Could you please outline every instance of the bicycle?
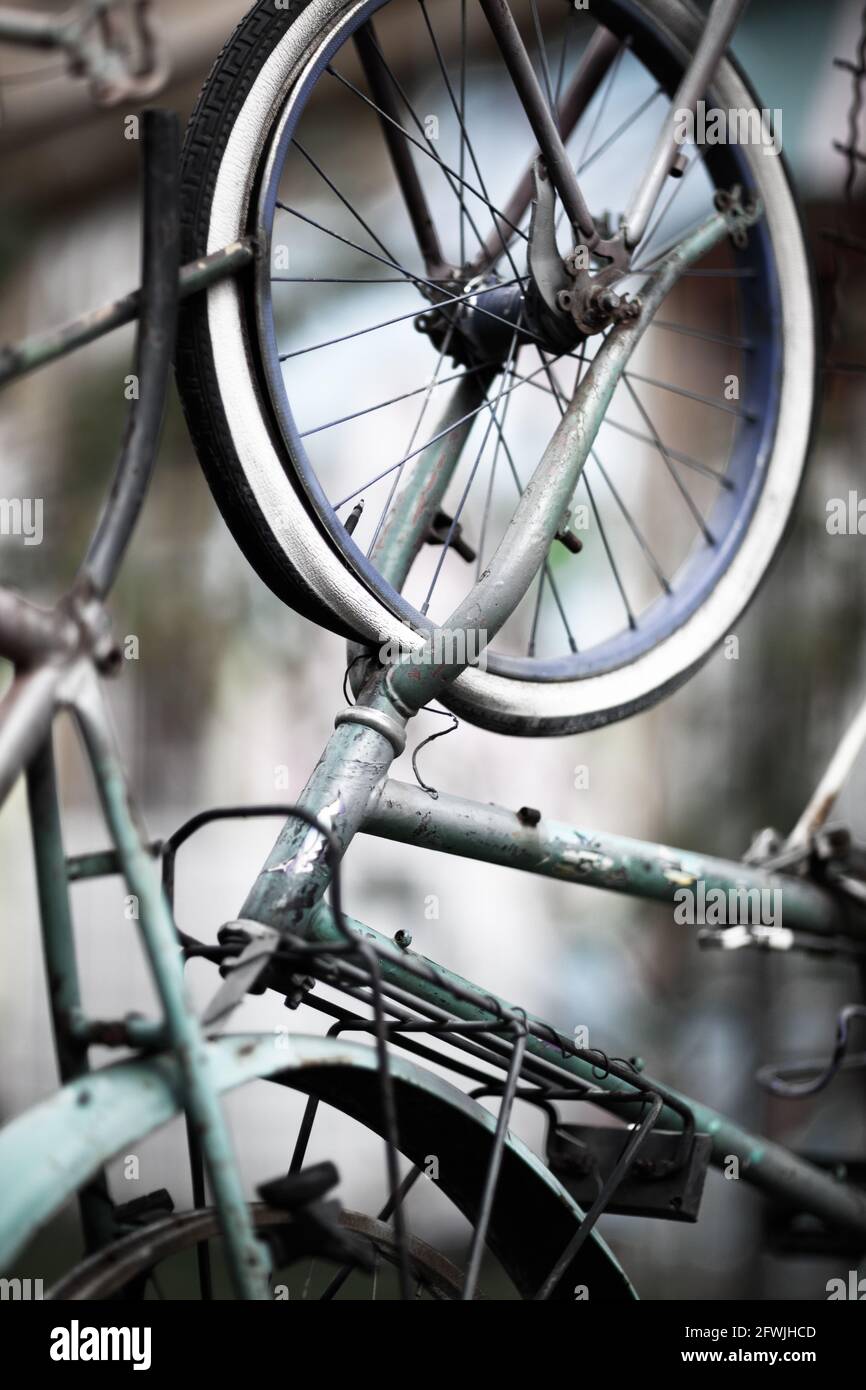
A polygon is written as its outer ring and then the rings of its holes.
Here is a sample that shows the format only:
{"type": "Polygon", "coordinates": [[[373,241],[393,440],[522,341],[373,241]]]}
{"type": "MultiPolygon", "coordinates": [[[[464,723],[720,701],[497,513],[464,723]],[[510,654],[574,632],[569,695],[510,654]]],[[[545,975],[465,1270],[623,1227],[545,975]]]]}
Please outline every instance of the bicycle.
{"type": "MultiPolygon", "coordinates": [[[[751,600],[787,527],[807,457],[814,403],[815,331],[808,264],[793,193],[763,114],[754,140],[685,152],[674,122],[707,94],[722,111],[760,110],[726,49],[744,3],[715,0],[707,18],[680,0],[597,0],[590,15],[560,4],[520,11],[540,56],[535,64],[506,0],[433,7],[425,2],[274,4],[259,0],[220,55],[190,120],[178,177],[175,124],[162,112],[144,118],[144,257],[141,293],[2,358],[0,381],[43,364],[98,333],[139,316],[136,399],[110,496],[73,589],[51,613],[0,593],[0,650],[18,669],[0,708],[0,799],[26,769],[61,1091],[0,1133],[0,1259],[6,1267],[31,1233],[77,1192],[89,1255],[52,1293],[60,1299],[142,1294],[153,1268],[177,1251],[195,1251],[203,1297],[215,1290],[208,1241],[218,1230],[237,1297],[270,1299],[273,1270],[313,1258],[336,1268],[317,1291],[329,1299],[345,1287],[469,1300],[479,1297],[485,1249],[523,1299],[632,1299],[636,1292],[596,1229],[605,1210],[695,1221],[708,1164],[737,1159],[742,1178],[855,1241],[866,1233],[866,1194],[644,1075],[637,1062],[607,1057],[413,951],[405,933],[392,943],[342,910],[339,861],[359,831],[670,903],[682,889],[785,895],[786,946],[862,955],[861,852],[822,826],[863,736],[862,715],[788,842],[762,842],[742,864],[550,824],[528,806],[515,813],[388,779],[412,718],[432,700],[484,728],[532,736],[577,733],[641,710],[689,678],[751,600]],[[96,678],[117,668],[104,606],[139,514],[153,468],[180,297],[176,374],[191,434],[220,510],[256,572],[285,602],[350,641],[345,709],[297,804],[205,811],[156,846],[137,828],[96,678]],[[157,982],[164,1017],[96,1022],[81,1011],[68,894],[70,881],[120,871],[139,901],[141,936],[157,982]],[[175,855],[213,817],[276,814],[286,822],[241,911],[211,947],[177,930],[172,915],[175,855]],[[264,1076],[310,1097],[287,1175],[262,1185],[263,1205],[247,1205],[218,1098],[230,1088],[264,1076]],[[187,1115],[195,1210],[171,1215],[161,1193],[133,1212],[113,1206],[101,1171],[108,1158],[181,1111],[187,1115]],[[375,1218],[324,1202],[337,1177],[332,1165],[303,1166],[321,1101],[384,1137],[389,1198],[375,1218]],[[77,721],[114,849],[66,860],[49,736],[58,707],[77,721]],[[359,338],[394,327],[400,342],[384,359],[395,376],[424,358],[424,381],[372,405],[363,362],[338,382],[353,398],[328,422],[303,417],[313,393],[308,352],[355,353],[359,338]],[[504,201],[469,135],[472,79],[482,73],[504,129],[507,89],[525,121],[523,172],[504,201]],[[406,1209],[435,1135],[440,1188],[474,1227],[465,1271],[408,1233],[406,1209]],[[335,1019],[327,1037],[222,1036],[239,1000],[266,987],[335,1019]],[[631,131],[644,138],[646,166],[618,224],[592,213],[584,174],[631,131]],[[655,531],[640,464],[616,480],[595,439],[602,426],[647,446],[692,532],[655,531]],[[666,443],[646,403],[647,386],[708,412],[707,435],[728,453],[721,471],[666,443]],[[365,185],[354,139],[380,139],[406,212],[386,233],[348,188],[365,185]],[[446,159],[412,96],[413,23],[446,90],[458,150],[446,159]],[[343,169],[334,175],[306,145],[303,119],[329,85],[349,112],[343,169]],[[716,386],[715,395],[635,369],[648,332],[667,334],[716,386]],[[331,431],[352,426],[349,464],[396,404],[396,459],[358,483],[331,431]],[[206,957],[225,977],[200,1019],[185,1000],[182,960],[206,957]],[[538,1107],[548,1122],[546,1164],[508,1131],[515,1103],[538,1107]],[[339,285],[339,335],[310,344],[312,291],[339,285]],[[557,1107],[581,1099],[628,1123],[628,1129],[567,1125],[557,1107]],[[659,316],[691,280],[700,286],[701,327],[659,316]],[[638,100],[607,142],[596,138],[624,75],[638,100]],[[450,193],[456,218],[447,242],[418,155],[450,193]],[[504,429],[514,395],[523,454],[540,461],[524,480],[504,429]],[[91,1072],[87,1051],[94,1042],[133,1049],[133,1059],[91,1072]],[[634,554],[623,560],[602,520],[601,483],[634,554]],[[387,318],[372,326],[353,316],[373,283],[387,318]],[[586,616],[580,567],[609,591],[586,616]],[[420,1063],[435,1062],[476,1085],[471,1097],[420,1063]],[[637,124],[665,92],[671,100],[662,126],[637,124]],[[432,431],[424,418],[439,387],[452,387],[432,431]],[[629,399],[640,427],[612,419],[611,404],[629,399]],[[298,229],[285,266],[280,215],[298,229]],[[315,993],[316,981],[339,988],[350,1008],[315,993]],[[276,286],[294,286],[290,315],[275,298],[276,286]],[[549,46],[552,15],[565,17],[560,45],[549,46]],[[282,276],[298,256],[317,273],[282,276]],[[674,234],[675,211],[701,210],[674,234]],[[397,285],[423,307],[397,305],[397,285]],[[342,1038],[370,1032],[372,1048],[342,1038]],[[499,1097],[495,1118],[478,1100],[499,1097]]],[[[848,1011],[830,1064],[763,1078],[780,1095],[818,1088],[851,1066],[848,1011]]],[[[749,944],[784,944],[760,925],[746,934],[749,944]]]]}

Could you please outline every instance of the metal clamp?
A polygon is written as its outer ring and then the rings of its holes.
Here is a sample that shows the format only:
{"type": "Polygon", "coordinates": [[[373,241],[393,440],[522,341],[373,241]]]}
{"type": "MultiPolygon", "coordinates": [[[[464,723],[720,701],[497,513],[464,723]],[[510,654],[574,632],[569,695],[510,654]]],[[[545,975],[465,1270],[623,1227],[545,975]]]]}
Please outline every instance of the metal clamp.
{"type": "Polygon", "coordinates": [[[334,722],[335,728],[345,723],[357,723],[371,728],[390,741],[397,757],[404,751],[406,743],[406,732],[395,720],[385,712],[358,705],[349,707],[337,715],[334,722]]]}

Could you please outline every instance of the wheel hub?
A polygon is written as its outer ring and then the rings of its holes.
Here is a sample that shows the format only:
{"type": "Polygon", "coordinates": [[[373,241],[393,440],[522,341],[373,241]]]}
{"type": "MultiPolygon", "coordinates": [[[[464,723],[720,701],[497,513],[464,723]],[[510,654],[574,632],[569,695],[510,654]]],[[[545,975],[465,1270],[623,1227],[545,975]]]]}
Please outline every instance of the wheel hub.
{"type": "Polygon", "coordinates": [[[570,352],[614,322],[638,316],[641,301],[618,296],[611,286],[628,271],[630,258],[621,235],[607,238],[591,253],[585,245],[577,245],[563,259],[556,243],[556,210],[554,189],[540,160],[534,166],[534,191],[527,249],[528,276],[521,283],[505,282],[494,272],[464,282],[458,272],[441,286],[444,295],[456,302],[418,318],[417,327],[428,334],[440,350],[449,351],[456,361],[470,366],[482,362],[503,364],[513,352],[514,344],[533,344],[555,355],[570,352]],[[596,262],[595,273],[590,272],[591,254],[596,262]]]}

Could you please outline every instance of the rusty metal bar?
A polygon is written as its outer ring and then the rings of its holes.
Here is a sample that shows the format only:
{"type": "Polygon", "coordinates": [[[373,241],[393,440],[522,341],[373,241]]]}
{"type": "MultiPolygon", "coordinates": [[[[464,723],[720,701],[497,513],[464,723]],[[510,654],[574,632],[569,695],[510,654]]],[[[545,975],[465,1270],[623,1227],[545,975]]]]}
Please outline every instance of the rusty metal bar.
{"type": "MultiPolygon", "coordinates": [[[[599,27],[590,39],[578,69],[558,105],[556,120],[563,141],[568,139],[607,74],[621,47],[620,39],[607,30],[599,27]]],[[[472,264],[472,272],[479,275],[502,254],[503,238],[507,244],[514,237],[509,225],[519,226],[532,201],[534,189],[533,171],[535,160],[531,159],[524,171],[513,194],[503,209],[504,225],[501,229],[501,235],[491,234],[484,247],[472,264]]]]}
{"type": "Polygon", "coordinates": [[[361,827],[367,834],[454,855],[518,869],[567,882],[674,905],[676,892],[703,883],[706,893],[716,889],[728,893],[778,893],[784,926],[823,935],[841,934],[866,941],[866,915],[826,889],[802,879],[719,858],[616,835],[581,830],[528,813],[523,815],[495,805],[485,805],[443,793],[434,801],[420,787],[389,779],[373,797],[361,827]]]}
{"type": "MultiPolygon", "coordinates": [[[[142,310],[142,289],[136,289],[119,299],[82,315],[62,326],[29,337],[15,344],[0,347],[0,387],[74,351],[137,319],[142,310]]],[[[255,259],[254,243],[250,237],[232,243],[210,255],[182,266],[179,273],[178,296],[181,301],[221,280],[237,274],[255,259]]]]}
{"type": "Polygon", "coordinates": [[[217,1209],[232,1281],[237,1297],[259,1301],[269,1301],[267,1253],[255,1237],[227,1122],[223,1114],[204,1036],[187,991],[174,921],[164,893],[159,872],[137,818],[109,727],[101,690],[92,668],[83,667],[76,687],[68,697],[93,773],[105,820],[130,890],[138,898],[141,935],[165,1017],[166,1035],[179,1063],[185,1107],[200,1137],[217,1209]]]}
{"type": "Polygon", "coordinates": [[[582,192],[561,135],[558,123],[548,106],[518,28],[506,0],[481,0],[481,6],[522,103],[551,178],[577,237],[590,247],[594,247],[599,239],[592,215],[582,192]]]}
{"type": "Polygon", "coordinates": [[[623,228],[626,244],[629,248],[635,247],[643,236],[662,189],[670,173],[675,158],[680,149],[675,136],[677,114],[685,110],[693,110],[713,77],[749,0],[714,0],[704,23],[700,39],[671,103],[648,166],[623,218],[623,228]]]}
{"type": "Polygon", "coordinates": [[[423,187],[415,166],[409,143],[401,132],[398,108],[394,99],[394,91],[374,33],[373,24],[371,20],[354,34],[354,42],[373,100],[383,115],[380,119],[382,132],[428,276],[438,278],[447,271],[447,265],[423,187]]]}
{"type": "Polygon", "coordinates": [[[165,408],[176,327],[180,238],[179,221],[179,127],[175,113],[149,109],[142,117],[143,162],[142,297],[135,365],[139,393],[131,404],[113,482],[75,586],[103,598],[111,589],[145,498],[154,467],[165,408]]]}
{"type": "MultiPolygon", "coordinates": [[[[81,997],[66,869],[52,736],[50,732],[27,768],[27,793],[35,862],[45,968],[59,1076],[62,1084],[87,1076],[90,1071],[87,1047],[75,1029],[82,1019],[81,997]]],[[[87,1252],[99,1249],[117,1236],[105,1173],[102,1169],[79,1192],[78,1201],[87,1252]]]]}

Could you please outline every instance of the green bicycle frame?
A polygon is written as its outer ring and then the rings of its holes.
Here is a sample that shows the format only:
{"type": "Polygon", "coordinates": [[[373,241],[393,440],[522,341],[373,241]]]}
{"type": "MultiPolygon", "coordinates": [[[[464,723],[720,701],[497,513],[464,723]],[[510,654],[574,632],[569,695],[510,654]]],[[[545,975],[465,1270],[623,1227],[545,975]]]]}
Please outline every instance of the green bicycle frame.
{"type": "MultiPolygon", "coordinates": [[[[177,934],[153,852],[136,821],[109,730],[94,671],[108,666],[101,608],[141,505],[148,473],[144,461],[158,431],[160,386],[156,366],[142,373],[142,396],[110,512],[97,532],[74,602],[48,616],[9,596],[0,596],[0,650],[21,659],[15,681],[0,710],[0,800],[24,767],[28,775],[45,953],[63,1090],[47,1124],[51,1134],[71,1097],[88,1096],[87,1048],[107,1039],[139,1049],[165,1047],[167,1056],[92,1086],[131,1112],[140,1106],[148,1068],[168,1074],[201,1144],[238,1294],[267,1299],[267,1258],[254,1233],[219,1098],[233,1072],[223,1043],[213,1044],[186,999],[177,934]],[[141,938],[158,987],[163,1018],[97,1025],[81,1009],[68,892],[69,880],[107,871],[121,872],[138,898],[141,938]],[[53,715],[68,708],[80,729],[115,849],[74,865],[65,860],[49,739],[53,715]]],[[[865,937],[864,920],[826,889],[794,877],[616,837],[602,837],[446,796],[433,803],[420,792],[387,780],[392,761],[404,748],[408,721],[466,668],[454,653],[478,652],[514,611],[540,568],[566,512],[612,393],[654,311],[684,271],[727,235],[752,223],[761,211],[734,206],[710,219],[665,256],[642,292],[639,317],[614,327],[581,382],[515,511],[503,541],[479,581],[443,629],[418,634],[417,648],[384,669],[368,659],[357,703],[344,710],[298,804],[327,828],[342,853],[361,832],[669,903],[679,887],[704,881],[727,892],[783,891],[788,923],[816,935],[865,937]]],[[[298,857],[310,826],[290,815],[239,916],[265,929],[238,961],[251,985],[288,935],[324,949],[345,940],[346,928],[376,952],[386,996],[408,1000],[444,1019],[492,1023],[523,1012],[431,962],[394,946],[360,923],[338,921],[323,900],[332,872],[324,833],[298,857]]],[[[712,1136],[715,1162],[737,1155],[743,1179],[839,1227],[866,1234],[866,1196],[672,1090],[613,1064],[599,1070],[597,1053],[577,1047],[529,1015],[520,1039],[529,1075],[573,1077],[602,1093],[633,1092],[637,1108],[649,1092],[664,1101],[663,1123],[682,1130],[691,1123],[712,1136]]],[[[88,1246],[98,1248],[110,1235],[110,1210],[103,1178],[83,1161],[82,1213],[88,1246]]],[[[177,275],[155,273],[156,249],[151,245],[143,296],[142,352],[156,312],[166,323],[176,310],[177,275]]],[[[419,524],[400,528],[398,516],[381,541],[392,573],[405,573],[431,518],[423,514],[423,469],[418,469],[419,524]]],[[[37,1221],[66,1197],[69,1177],[42,1171],[38,1209],[14,1212],[5,1249],[19,1248],[37,1221]]],[[[27,1143],[40,1129],[24,1122],[0,1136],[0,1171],[26,1162],[27,1143]]],[[[199,267],[205,282],[249,260],[250,248],[239,246],[216,267],[199,267]]],[[[105,1147],[117,1130],[95,1112],[93,1124],[105,1147]]],[[[443,487],[452,460],[439,457],[443,487]]],[[[45,360],[64,348],[57,343],[44,347],[45,360]]],[[[116,322],[131,309],[117,306],[116,322]]]]}

